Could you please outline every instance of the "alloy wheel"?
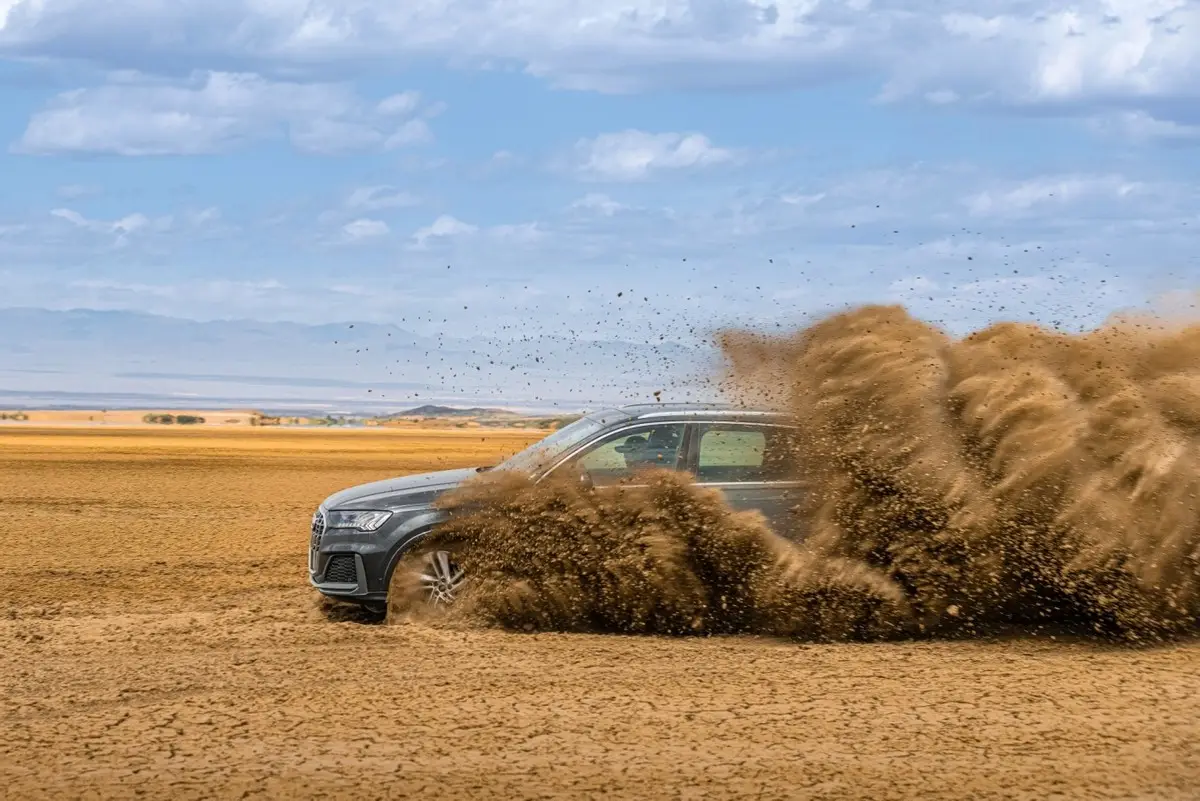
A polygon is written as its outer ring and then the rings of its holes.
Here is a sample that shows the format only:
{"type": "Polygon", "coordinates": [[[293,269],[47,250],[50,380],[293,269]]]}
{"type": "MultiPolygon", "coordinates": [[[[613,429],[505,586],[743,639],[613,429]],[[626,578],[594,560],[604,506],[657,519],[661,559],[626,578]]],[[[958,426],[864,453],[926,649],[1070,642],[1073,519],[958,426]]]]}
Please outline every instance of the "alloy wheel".
{"type": "Polygon", "coordinates": [[[447,605],[453,602],[457,591],[464,581],[464,571],[453,562],[451,555],[448,551],[440,550],[430,554],[420,578],[428,602],[434,606],[447,605]]]}

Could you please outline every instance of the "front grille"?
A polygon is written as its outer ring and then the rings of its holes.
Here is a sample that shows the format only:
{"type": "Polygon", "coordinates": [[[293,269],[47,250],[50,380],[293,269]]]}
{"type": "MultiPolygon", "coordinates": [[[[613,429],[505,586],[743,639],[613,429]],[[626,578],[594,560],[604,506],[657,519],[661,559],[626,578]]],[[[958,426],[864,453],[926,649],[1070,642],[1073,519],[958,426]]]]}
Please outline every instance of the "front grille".
{"type": "Polygon", "coordinates": [[[332,555],[327,565],[324,577],[324,583],[345,583],[352,584],[357,583],[357,573],[354,555],[332,555]]]}
{"type": "Polygon", "coordinates": [[[315,549],[319,546],[326,528],[326,520],[324,512],[319,509],[313,516],[311,523],[311,547],[315,549]]]}

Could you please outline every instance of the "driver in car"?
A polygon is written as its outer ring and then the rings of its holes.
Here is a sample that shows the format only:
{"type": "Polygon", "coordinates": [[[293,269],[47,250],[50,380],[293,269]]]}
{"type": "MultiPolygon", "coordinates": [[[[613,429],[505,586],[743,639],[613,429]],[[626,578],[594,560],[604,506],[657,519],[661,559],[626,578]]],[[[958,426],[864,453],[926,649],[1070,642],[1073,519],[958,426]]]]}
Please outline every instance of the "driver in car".
{"type": "Polygon", "coordinates": [[[678,428],[673,427],[665,427],[652,430],[648,438],[638,435],[631,436],[615,450],[623,455],[627,467],[632,471],[647,469],[657,467],[674,468],[679,444],[678,428]]]}

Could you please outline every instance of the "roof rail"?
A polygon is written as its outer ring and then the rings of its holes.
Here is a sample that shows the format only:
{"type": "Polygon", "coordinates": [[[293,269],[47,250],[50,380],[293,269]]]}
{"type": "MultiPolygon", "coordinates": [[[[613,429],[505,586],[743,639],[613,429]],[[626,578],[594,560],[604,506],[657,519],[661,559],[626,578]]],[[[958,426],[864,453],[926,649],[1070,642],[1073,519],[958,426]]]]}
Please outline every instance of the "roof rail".
{"type": "Polygon", "coordinates": [[[637,415],[637,419],[671,417],[685,417],[715,415],[720,416],[783,416],[785,413],[768,410],[752,410],[733,408],[711,408],[709,409],[695,409],[657,412],[653,412],[637,415]]]}

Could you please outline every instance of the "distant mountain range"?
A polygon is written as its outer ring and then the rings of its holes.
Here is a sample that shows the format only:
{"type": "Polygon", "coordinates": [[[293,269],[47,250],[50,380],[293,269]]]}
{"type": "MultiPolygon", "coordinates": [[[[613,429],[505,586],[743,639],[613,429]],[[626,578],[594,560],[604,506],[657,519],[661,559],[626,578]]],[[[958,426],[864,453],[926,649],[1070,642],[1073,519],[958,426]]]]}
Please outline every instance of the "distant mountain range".
{"type": "Polygon", "coordinates": [[[479,407],[463,408],[428,404],[394,413],[388,416],[392,418],[421,417],[498,417],[514,416],[516,413],[511,410],[479,407]]]}
{"type": "Polygon", "coordinates": [[[716,366],[715,350],[669,342],[598,341],[532,334],[510,341],[480,337],[460,329],[426,337],[396,326],[362,323],[308,325],[294,322],[198,321],[133,312],[0,308],[0,407],[180,408],[253,407],[267,411],[392,413],[422,403],[437,406],[501,406],[524,411],[570,411],[612,403],[649,400],[661,389],[663,400],[710,399],[706,378],[716,366]]]}

